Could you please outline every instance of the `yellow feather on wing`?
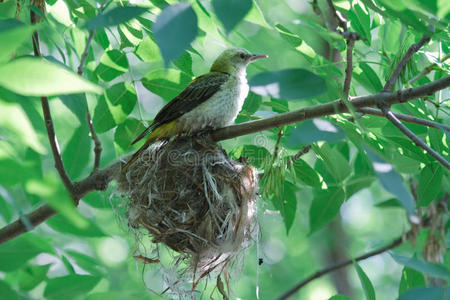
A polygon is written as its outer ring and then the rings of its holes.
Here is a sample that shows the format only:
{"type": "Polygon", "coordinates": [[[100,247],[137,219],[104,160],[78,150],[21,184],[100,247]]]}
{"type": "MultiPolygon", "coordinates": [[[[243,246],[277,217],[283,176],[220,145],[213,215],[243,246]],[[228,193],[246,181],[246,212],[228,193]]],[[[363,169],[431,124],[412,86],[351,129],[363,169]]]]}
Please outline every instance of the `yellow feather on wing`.
{"type": "Polygon", "coordinates": [[[158,140],[171,137],[177,135],[179,132],[177,124],[177,119],[168,123],[163,124],[153,130],[147,138],[144,144],[135,152],[131,158],[122,168],[121,173],[125,173],[130,166],[136,161],[143,151],[149,147],[149,145],[158,140]]]}

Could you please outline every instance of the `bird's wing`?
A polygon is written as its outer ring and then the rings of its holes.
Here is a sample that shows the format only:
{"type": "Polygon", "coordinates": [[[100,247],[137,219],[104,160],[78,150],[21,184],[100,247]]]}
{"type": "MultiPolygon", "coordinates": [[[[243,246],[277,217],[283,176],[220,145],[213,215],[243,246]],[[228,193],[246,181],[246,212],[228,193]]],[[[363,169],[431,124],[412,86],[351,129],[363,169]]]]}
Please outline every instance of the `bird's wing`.
{"type": "Polygon", "coordinates": [[[209,73],[195,78],[184,90],[161,109],[156,116],[152,124],[141,133],[132,143],[133,144],[137,142],[145,136],[149,132],[163,124],[170,122],[174,120],[198,106],[207,100],[216,93],[229,78],[231,74],[216,72],[211,72],[209,73]]]}

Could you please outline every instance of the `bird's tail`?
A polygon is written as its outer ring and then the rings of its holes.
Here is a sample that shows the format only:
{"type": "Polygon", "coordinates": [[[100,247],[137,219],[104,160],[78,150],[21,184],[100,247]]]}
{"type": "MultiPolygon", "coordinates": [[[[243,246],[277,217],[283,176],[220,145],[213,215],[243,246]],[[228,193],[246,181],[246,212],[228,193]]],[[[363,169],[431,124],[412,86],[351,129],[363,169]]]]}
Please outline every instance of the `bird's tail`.
{"type": "Polygon", "coordinates": [[[129,161],[122,167],[121,171],[122,173],[126,173],[127,170],[139,157],[149,146],[152,143],[157,139],[155,138],[149,137],[141,148],[140,148],[134,153],[129,161]]]}

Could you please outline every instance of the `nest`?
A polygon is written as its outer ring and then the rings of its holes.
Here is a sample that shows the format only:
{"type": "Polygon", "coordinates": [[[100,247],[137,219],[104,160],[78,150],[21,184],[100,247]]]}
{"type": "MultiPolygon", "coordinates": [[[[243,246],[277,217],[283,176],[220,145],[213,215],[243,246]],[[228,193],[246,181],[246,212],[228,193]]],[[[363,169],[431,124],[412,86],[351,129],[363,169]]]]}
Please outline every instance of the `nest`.
{"type": "MultiPolygon", "coordinates": [[[[179,253],[186,260],[194,290],[200,280],[207,275],[214,274],[218,276],[231,273],[227,269],[234,257],[249,245],[256,227],[255,210],[255,201],[257,189],[256,170],[244,162],[238,162],[229,158],[224,150],[216,143],[199,138],[179,137],[169,142],[163,142],[142,153],[139,158],[118,180],[120,190],[129,197],[126,214],[129,225],[136,230],[145,229],[151,236],[153,243],[162,244],[179,253]]],[[[156,257],[151,261],[158,261],[156,257]]]]}

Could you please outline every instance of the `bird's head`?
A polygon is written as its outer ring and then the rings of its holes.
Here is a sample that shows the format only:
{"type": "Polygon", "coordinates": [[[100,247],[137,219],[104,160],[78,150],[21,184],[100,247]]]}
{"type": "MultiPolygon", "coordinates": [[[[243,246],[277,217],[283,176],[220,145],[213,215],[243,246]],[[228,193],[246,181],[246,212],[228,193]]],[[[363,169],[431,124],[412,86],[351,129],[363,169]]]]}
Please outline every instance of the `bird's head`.
{"type": "Polygon", "coordinates": [[[224,51],[214,62],[211,68],[210,72],[223,72],[235,75],[240,74],[244,72],[248,64],[259,59],[263,58],[267,58],[269,56],[262,54],[253,54],[245,49],[241,48],[232,48],[224,51]]]}

